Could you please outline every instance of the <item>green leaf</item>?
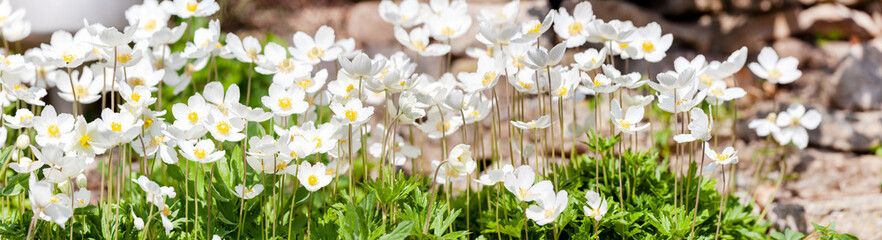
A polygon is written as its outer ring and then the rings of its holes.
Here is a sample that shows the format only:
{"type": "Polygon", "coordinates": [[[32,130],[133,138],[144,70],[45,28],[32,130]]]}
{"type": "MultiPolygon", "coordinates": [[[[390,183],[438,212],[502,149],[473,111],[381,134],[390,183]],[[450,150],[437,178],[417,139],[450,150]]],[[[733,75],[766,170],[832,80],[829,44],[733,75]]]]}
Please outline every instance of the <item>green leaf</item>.
{"type": "Polygon", "coordinates": [[[379,238],[381,240],[399,240],[404,239],[409,236],[409,232],[410,232],[413,226],[413,222],[408,221],[404,221],[399,224],[391,233],[386,234],[379,238]]]}

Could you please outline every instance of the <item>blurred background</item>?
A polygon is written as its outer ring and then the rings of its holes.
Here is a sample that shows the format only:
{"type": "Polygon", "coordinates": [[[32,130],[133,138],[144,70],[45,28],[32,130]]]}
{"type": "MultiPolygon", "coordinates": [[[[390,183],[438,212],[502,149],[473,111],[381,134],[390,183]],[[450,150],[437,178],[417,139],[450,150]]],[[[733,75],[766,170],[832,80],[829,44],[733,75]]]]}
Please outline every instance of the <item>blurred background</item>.
{"type": "MultiPolygon", "coordinates": [[[[699,54],[707,56],[708,60],[721,60],[743,45],[750,51],[748,62],[756,61],[756,55],[763,46],[773,46],[780,56],[795,56],[799,61],[804,76],[792,84],[778,86],[763,85],[745,68],[736,75],[734,84],[745,89],[748,95],[736,101],[737,111],[727,113],[739,120],[721,122],[720,145],[734,144],[741,158],[733,192],[744,200],[757,205],[756,212],[769,208],[766,218],[778,228],[788,227],[805,232],[812,232],[811,223],[835,223],[840,232],[852,233],[863,239],[882,239],[882,134],[882,0],[628,0],[624,1],[591,1],[597,18],[631,20],[638,26],[658,21],[664,33],[674,34],[674,44],[663,62],[651,65],[654,72],[672,69],[674,59],[680,55],[690,59],[699,54]],[[823,114],[823,120],[820,127],[810,132],[809,148],[791,151],[785,156],[777,160],[762,151],[769,144],[746,125],[750,121],[784,109],[791,103],[800,103],[823,114]],[[785,179],[780,188],[775,189],[778,178],[785,179]],[[767,201],[772,194],[778,194],[773,203],[767,201]]],[[[390,54],[401,49],[393,34],[392,25],[382,22],[377,11],[378,1],[330,0],[326,1],[300,0],[219,0],[221,11],[215,16],[221,20],[222,31],[255,36],[262,40],[274,35],[290,44],[292,33],[303,31],[311,35],[322,25],[334,27],[338,38],[355,38],[357,46],[369,54],[390,54]]],[[[73,31],[83,26],[82,18],[120,28],[127,25],[122,12],[137,0],[12,0],[13,7],[27,9],[27,17],[33,24],[33,34],[22,44],[26,49],[48,41],[50,33],[59,29],[73,31]]],[[[579,0],[522,0],[519,20],[540,18],[550,10],[564,7],[571,10],[579,0]]],[[[464,55],[466,47],[482,47],[474,38],[464,37],[453,42],[453,72],[474,70],[476,61],[464,55]]],[[[506,0],[470,1],[468,6],[474,17],[481,8],[501,8],[506,0]]],[[[435,76],[442,71],[436,58],[420,58],[419,72],[426,72],[435,76]]],[[[659,137],[663,143],[648,141],[644,145],[663,151],[670,136],[659,137]]],[[[647,66],[631,62],[628,70],[644,72],[647,66]]],[[[589,112],[585,104],[566,111],[589,112]]],[[[543,37],[556,39],[552,30],[543,37]]],[[[572,49],[564,61],[572,62],[572,49]]],[[[569,144],[559,147],[568,151],[574,146],[569,144]]],[[[474,23],[469,37],[478,31],[474,23]]]]}

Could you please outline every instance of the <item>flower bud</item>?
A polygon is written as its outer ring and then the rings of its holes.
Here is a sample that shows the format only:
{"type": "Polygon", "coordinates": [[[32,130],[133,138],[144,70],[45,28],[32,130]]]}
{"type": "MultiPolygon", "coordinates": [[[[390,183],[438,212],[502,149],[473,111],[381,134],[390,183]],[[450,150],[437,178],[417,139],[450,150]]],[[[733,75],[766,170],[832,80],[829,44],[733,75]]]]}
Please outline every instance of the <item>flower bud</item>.
{"type": "Polygon", "coordinates": [[[30,139],[28,135],[19,135],[15,142],[15,147],[16,147],[20,149],[27,149],[30,144],[30,139]]]}
{"type": "Polygon", "coordinates": [[[81,173],[76,178],[77,186],[81,188],[86,188],[87,186],[87,179],[85,175],[81,173]]]}

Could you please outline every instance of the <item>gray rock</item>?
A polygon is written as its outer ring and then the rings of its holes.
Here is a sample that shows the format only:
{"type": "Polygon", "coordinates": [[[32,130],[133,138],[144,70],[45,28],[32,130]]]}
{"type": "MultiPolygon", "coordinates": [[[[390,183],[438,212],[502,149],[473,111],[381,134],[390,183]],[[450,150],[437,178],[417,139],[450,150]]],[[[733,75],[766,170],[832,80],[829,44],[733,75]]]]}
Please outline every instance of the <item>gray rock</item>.
{"type": "Polygon", "coordinates": [[[878,68],[882,63],[882,53],[878,47],[865,43],[852,46],[848,55],[840,62],[831,78],[832,81],[838,83],[836,87],[836,96],[835,100],[838,107],[846,109],[863,110],[878,110],[882,109],[882,68],[878,68]]]}
{"type": "Polygon", "coordinates": [[[822,114],[822,120],[821,124],[816,130],[810,131],[810,144],[835,149],[841,151],[848,151],[869,152],[872,148],[882,144],[882,111],[864,112],[855,112],[835,110],[836,111],[826,111],[818,109],[822,114]]]}

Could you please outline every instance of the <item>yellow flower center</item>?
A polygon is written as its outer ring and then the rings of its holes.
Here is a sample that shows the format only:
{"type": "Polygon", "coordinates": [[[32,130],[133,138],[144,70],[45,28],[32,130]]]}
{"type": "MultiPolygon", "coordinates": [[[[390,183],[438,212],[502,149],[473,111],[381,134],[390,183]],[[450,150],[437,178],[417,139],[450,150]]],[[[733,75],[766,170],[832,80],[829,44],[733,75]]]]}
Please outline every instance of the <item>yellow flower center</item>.
{"type": "Polygon", "coordinates": [[[137,86],[144,86],[146,82],[144,79],[145,78],[137,77],[130,77],[128,83],[129,81],[130,86],[134,87],[137,86]]]}
{"type": "Polygon", "coordinates": [[[254,190],[250,188],[245,188],[247,189],[244,189],[243,193],[247,194],[250,193],[254,192],[254,190]]]}
{"type": "Polygon", "coordinates": [[[295,65],[294,61],[290,58],[287,58],[278,63],[277,68],[279,71],[284,72],[290,72],[294,70],[295,66],[295,65]]]}
{"type": "Polygon", "coordinates": [[[681,100],[677,100],[676,103],[677,106],[687,103],[689,101],[686,99],[679,99],[681,100]]]}
{"type": "Polygon", "coordinates": [[[647,52],[651,52],[655,50],[654,44],[650,41],[644,41],[642,45],[643,50],[647,52]]]}
{"type": "Polygon", "coordinates": [[[489,72],[484,73],[482,83],[483,86],[489,86],[489,85],[492,81],[496,79],[497,75],[497,73],[491,71],[489,72]]]}
{"type": "Polygon", "coordinates": [[[144,118],[144,123],[143,128],[146,129],[150,127],[154,121],[152,118],[146,118],[145,120],[144,118]]]}
{"type": "Polygon", "coordinates": [[[116,122],[112,122],[111,125],[111,130],[115,132],[119,132],[121,131],[121,127],[122,127],[120,123],[116,122]]]}
{"type": "Polygon", "coordinates": [[[20,84],[15,84],[13,87],[14,90],[28,90],[26,89],[28,88],[23,85],[19,83],[20,84]]]}
{"type": "Polygon", "coordinates": [[[84,148],[90,148],[91,146],[91,137],[87,135],[82,135],[80,139],[80,145],[84,148]]]}
{"type": "Polygon", "coordinates": [[[320,58],[324,55],[324,51],[323,50],[318,48],[319,47],[313,47],[308,53],[308,58],[312,60],[316,60],[320,58]]]}
{"type": "Polygon", "coordinates": [[[700,82],[707,86],[711,86],[712,84],[712,79],[709,75],[705,74],[704,74],[700,76],[700,82]]]}
{"type": "Polygon", "coordinates": [[[327,168],[326,170],[326,174],[329,175],[333,175],[335,171],[335,169],[333,168],[327,168]]]}
{"type": "Polygon", "coordinates": [[[24,122],[23,121],[32,119],[33,116],[31,115],[23,115],[25,116],[20,116],[19,119],[20,122],[24,122]]]}
{"type": "Polygon", "coordinates": [[[205,150],[201,148],[197,148],[195,149],[194,150],[194,156],[198,158],[198,159],[202,159],[205,158],[206,154],[206,150],[205,150]]]}
{"type": "Polygon", "coordinates": [[[516,57],[512,57],[512,65],[517,68],[520,69],[524,67],[524,66],[523,62],[524,56],[514,56],[516,57]]]}
{"type": "Polygon", "coordinates": [[[275,167],[275,169],[277,172],[283,170],[288,167],[288,164],[284,162],[279,162],[275,167]]]}
{"type": "Polygon", "coordinates": [[[603,82],[599,81],[595,79],[596,80],[592,80],[594,86],[597,87],[603,85],[603,82]]]}
{"type": "Polygon", "coordinates": [[[555,208],[553,207],[551,208],[549,208],[544,211],[544,217],[546,218],[550,218],[554,215],[555,211],[555,208]]]}
{"type": "Polygon", "coordinates": [[[568,88],[564,87],[561,87],[556,90],[556,93],[558,97],[565,96],[568,92],[568,88]]]}
{"type": "Polygon", "coordinates": [[[121,53],[117,55],[116,60],[121,63],[126,63],[132,60],[132,55],[128,53],[121,53]]]}
{"type": "Polygon", "coordinates": [[[541,26],[542,28],[542,23],[538,23],[534,25],[533,25],[527,33],[539,33],[541,26]]]}
{"type": "Polygon", "coordinates": [[[348,93],[352,90],[356,89],[354,88],[356,87],[352,84],[349,84],[345,90],[348,93]]]}
{"type": "Polygon", "coordinates": [[[186,8],[187,10],[191,12],[195,12],[198,6],[198,3],[194,2],[189,2],[191,3],[187,3],[186,8]]]}
{"type": "Polygon", "coordinates": [[[170,216],[171,212],[169,207],[168,205],[164,205],[164,206],[161,212],[162,212],[163,215],[167,217],[170,216]]]}
{"type": "Polygon", "coordinates": [[[321,147],[322,145],[322,139],[318,137],[314,137],[312,141],[316,143],[316,148],[321,147]]]}
{"type": "Polygon", "coordinates": [[[529,191],[529,189],[523,188],[519,188],[518,193],[519,196],[523,199],[528,197],[532,195],[532,192],[529,191]]]}
{"type": "Polygon", "coordinates": [[[310,175],[308,178],[308,182],[311,186],[315,186],[317,184],[317,180],[318,180],[316,176],[314,175],[310,175]]]}
{"type": "Polygon", "coordinates": [[[801,119],[796,117],[793,117],[790,122],[790,126],[799,126],[801,122],[801,119]]]}
{"type": "Polygon", "coordinates": [[[768,74],[769,78],[776,79],[781,77],[781,72],[777,69],[772,69],[768,71],[768,74]]]}
{"type": "Polygon", "coordinates": [[[436,125],[436,130],[443,132],[444,132],[451,127],[449,122],[438,122],[436,125]]]}
{"type": "Polygon", "coordinates": [[[442,30],[442,34],[447,36],[451,36],[455,34],[455,29],[452,28],[448,26],[449,27],[444,27],[442,30]]]}
{"type": "Polygon", "coordinates": [[[582,31],[583,27],[582,23],[577,21],[573,21],[568,27],[568,32],[572,37],[572,35],[576,35],[578,34],[582,31]]]}
{"type": "Polygon", "coordinates": [[[630,122],[628,122],[624,120],[620,120],[618,121],[620,126],[621,127],[626,129],[630,129],[630,122]]]}
{"type": "Polygon", "coordinates": [[[195,112],[190,112],[188,115],[188,120],[192,123],[196,123],[198,121],[199,117],[197,113],[195,112]]]}
{"type": "Polygon", "coordinates": [[[61,55],[63,59],[66,63],[70,63],[76,60],[77,57],[76,56],[72,54],[65,53],[61,55]]]}
{"type": "Polygon", "coordinates": [[[130,99],[131,99],[136,102],[138,102],[140,100],[141,96],[139,93],[133,93],[130,95],[130,99]]]}
{"type": "Polygon", "coordinates": [[[717,161],[722,161],[727,160],[730,156],[725,154],[719,153],[716,157],[717,161]]]}
{"type": "Polygon", "coordinates": [[[350,109],[345,111],[345,117],[349,119],[351,121],[355,121],[358,115],[359,114],[355,111],[350,109]]]}
{"type": "Polygon", "coordinates": [[[224,121],[216,123],[216,130],[222,134],[227,134],[230,132],[231,128],[231,126],[226,122],[222,122],[224,121]]]}
{"type": "Polygon", "coordinates": [[[296,84],[305,89],[311,86],[314,83],[309,79],[304,79],[306,78],[302,79],[300,80],[302,81],[296,82],[298,83],[296,84]]]}
{"type": "Polygon", "coordinates": [[[155,19],[151,19],[147,21],[143,27],[144,29],[149,31],[155,29],[157,25],[157,21],[155,19]]]}
{"type": "Polygon", "coordinates": [[[79,84],[74,87],[74,92],[73,94],[79,97],[82,97],[88,95],[89,93],[88,89],[84,86],[79,84]]]}
{"type": "Polygon", "coordinates": [[[411,45],[412,44],[414,48],[418,49],[419,51],[423,51],[425,50],[427,46],[425,42],[422,40],[415,40],[411,41],[411,45]]]}
{"type": "Polygon", "coordinates": [[[291,106],[291,98],[287,97],[285,97],[278,100],[278,106],[282,109],[289,109],[291,106]]]}
{"type": "Polygon", "coordinates": [[[523,88],[526,89],[530,89],[532,88],[532,84],[529,84],[522,81],[519,81],[519,85],[523,88]]]}
{"type": "Polygon", "coordinates": [[[60,132],[58,126],[54,124],[48,126],[48,132],[50,136],[50,137],[54,137],[58,136],[60,132]]]}

